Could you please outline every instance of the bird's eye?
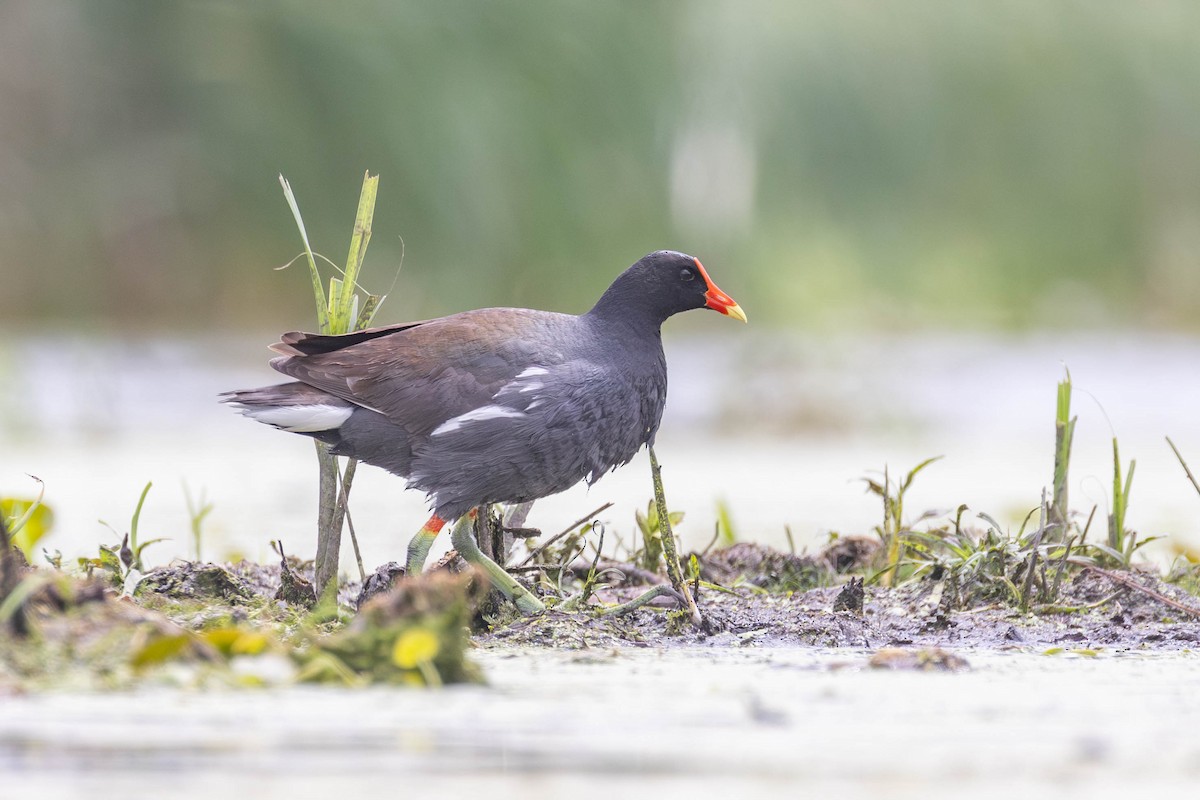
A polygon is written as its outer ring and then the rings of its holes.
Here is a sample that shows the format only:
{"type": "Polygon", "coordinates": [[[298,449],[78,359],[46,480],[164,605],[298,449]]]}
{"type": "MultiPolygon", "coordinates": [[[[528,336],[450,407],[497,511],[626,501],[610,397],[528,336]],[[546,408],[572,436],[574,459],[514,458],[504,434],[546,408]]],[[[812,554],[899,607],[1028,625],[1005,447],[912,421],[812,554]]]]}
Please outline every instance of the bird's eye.
{"type": "Polygon", "coordinates": [[[680,272],[680,279],[684,281],[689,281],[693,279],[694,275],[693,271],[688,268],[682,268],[680,272]]]}

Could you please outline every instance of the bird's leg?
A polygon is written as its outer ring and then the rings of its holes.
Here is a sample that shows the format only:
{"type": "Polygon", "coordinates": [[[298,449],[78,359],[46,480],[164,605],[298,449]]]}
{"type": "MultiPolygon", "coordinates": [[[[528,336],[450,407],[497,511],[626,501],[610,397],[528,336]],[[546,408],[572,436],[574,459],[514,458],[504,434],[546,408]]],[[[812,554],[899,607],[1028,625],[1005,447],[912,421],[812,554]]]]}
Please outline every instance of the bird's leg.
{"type": "Polygon", "coordinates": [[[447,522],[434,514],[417,533],[410,542],[408,546],[405,574],[411,576],[419,575],[423,571],[425,562],[435,538],[447,522]]]}
{"type": "Polygon", "coordinates": [[[457,520],[451,532],[451,543],[460,556],[484,571],[493,585],[515,603],[520,611],[526,614],[542,613],[545,609],[541,601],[510,575],[498,564],[483,553],[479,548],[474,538],[472,529],[477,510],[473,510],[457,520]]]}
{"type": "Polygon", "coordinates": [[[663,487],[660,468],[652,446],[648,446],[649,455],[661,536],[668,575],[674,590],[682,596],[694,624],[699,625],[702,621],[698,608],[686,582],[683,580],[681,567],[677,554],[663,487]]]}

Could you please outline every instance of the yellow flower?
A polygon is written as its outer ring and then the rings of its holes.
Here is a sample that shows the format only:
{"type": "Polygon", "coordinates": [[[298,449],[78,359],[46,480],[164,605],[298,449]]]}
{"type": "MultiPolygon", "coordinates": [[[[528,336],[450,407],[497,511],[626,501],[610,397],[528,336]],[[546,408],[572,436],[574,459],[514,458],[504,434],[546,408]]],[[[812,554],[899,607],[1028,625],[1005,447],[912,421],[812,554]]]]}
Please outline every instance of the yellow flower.
{"type": "Polygon", "coordinates": [[[439,643],[436,635],[432,632],[425,628],[413,628],[406,631],[399,636],[394,646],[392,654],[392,661],[397,666],[404,669],[411,669],[430,662],[439,653],[439,643]]]}

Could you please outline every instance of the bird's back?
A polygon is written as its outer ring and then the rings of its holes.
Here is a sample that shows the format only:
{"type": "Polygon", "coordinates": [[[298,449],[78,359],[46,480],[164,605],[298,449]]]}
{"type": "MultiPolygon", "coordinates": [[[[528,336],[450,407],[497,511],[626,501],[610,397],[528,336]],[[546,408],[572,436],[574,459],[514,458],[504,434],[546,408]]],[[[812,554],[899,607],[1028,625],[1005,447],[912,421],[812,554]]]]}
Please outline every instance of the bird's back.
{"type": "Polygon", "coordinates": [[[584,479],[593,480],[629,460],[656,432],[665,399],[666,373],[659,339],[631,341],[626,330],[598,330],[583,317],[517,309],[483,309],[431,321],[337,337],[290,334],[275,348],[285,354],[271,362],[277,370],[353,406],[352,414],[334,430],[312,434],[331,442],[336,453],[355,457],[409,479],[410,485],[434,495],[438,514],[450,519],[483,502],[521,502],[561,491],[584,479]]]}

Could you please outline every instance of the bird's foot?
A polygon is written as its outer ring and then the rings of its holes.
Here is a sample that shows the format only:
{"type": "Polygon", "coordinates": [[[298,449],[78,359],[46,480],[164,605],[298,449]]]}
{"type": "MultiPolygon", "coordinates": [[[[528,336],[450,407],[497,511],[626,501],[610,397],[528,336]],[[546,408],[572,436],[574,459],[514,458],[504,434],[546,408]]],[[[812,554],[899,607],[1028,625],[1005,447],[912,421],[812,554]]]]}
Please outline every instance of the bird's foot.
{"type": "Polygon", "coordinates": [[[493,586],[514,602],[522,613],[528,615],[541,613],[546,610],[544,604],[525,587],[479,549],[472,532],[473,524],[473,515],[464,515],[455,524],[451,532],[451,544],[465,560],[477,566],[485,572],[493,586]]]}

